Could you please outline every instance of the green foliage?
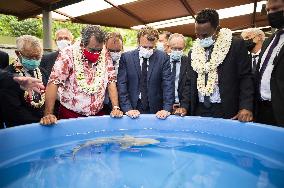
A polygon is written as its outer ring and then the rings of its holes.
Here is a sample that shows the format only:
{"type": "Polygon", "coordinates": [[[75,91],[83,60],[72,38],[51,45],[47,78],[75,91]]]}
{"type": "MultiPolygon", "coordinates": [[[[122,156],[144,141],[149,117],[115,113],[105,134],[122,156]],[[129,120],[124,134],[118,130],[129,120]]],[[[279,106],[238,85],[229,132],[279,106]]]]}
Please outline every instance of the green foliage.
{"type": "MultiPolygon", "coordinates": [[[[19,21],[15,16],[11,16],[5,15],[0,14],[0,36],[8,36],[17,37],[26,34],[36,36],[39,38],[43,38],[42,19],[36,18],[32,18],[24,20],[19,21]]],[[[137,30],[124,29],[109,27],[103,27],[104,31],[109,32],[120,32],[123,37],[124,46],[131,47],[135,47],[137,44],[137,30]]],[[[79,37],[84,24],[74,23],[67,21],[53,21],[52,27],[53,35],[55,31],[61,28],[65,28],[69,29],[74,36],[75,39],[79,37]]],[[[186,37],[186,45],[185,52],[187,53],[191,47],[193,42],[191,37],[186,37]]],[[[54,40],[54,35],[53,37],[54,40]]]]}
{"type": "Polygon", "coordinates": [[[40,38],[42,38],[42,21],[39,19],[32,19],[32,18],[20,21],[18,21],[16,17],[12,16],[2,15],[0,15],[0,34],[3,36],[10,36],[17,37],[23,35],[31,35],[36,36],[40,38]]]}

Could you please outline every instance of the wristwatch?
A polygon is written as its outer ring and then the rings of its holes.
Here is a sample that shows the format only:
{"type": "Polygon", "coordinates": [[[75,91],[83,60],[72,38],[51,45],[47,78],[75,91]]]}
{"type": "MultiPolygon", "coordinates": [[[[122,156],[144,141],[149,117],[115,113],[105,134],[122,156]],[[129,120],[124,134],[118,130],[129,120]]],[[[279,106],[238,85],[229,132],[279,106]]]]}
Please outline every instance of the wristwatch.
{"type": "Polygon", "coordinates": [[[120,107],[118,106],[113,106],[113,110],[117,109],[120,110],[120,107]]]}

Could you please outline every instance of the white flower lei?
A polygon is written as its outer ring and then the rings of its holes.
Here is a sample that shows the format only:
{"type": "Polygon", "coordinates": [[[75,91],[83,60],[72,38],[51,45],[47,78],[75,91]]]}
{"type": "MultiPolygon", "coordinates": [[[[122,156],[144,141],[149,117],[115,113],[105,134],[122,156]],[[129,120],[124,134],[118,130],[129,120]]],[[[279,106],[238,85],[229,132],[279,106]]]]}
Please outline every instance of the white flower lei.
{"type": "Polygon", "coordinates": [[[106,70],[105,56],[102,52],[97,62],[95,75],[94,76],[93,83],[89,84],[87,82],[85,76],[84,70],[84,66],[82,61],[83,53],[82,55],[82,50],[80,46],[80,41],[78,40],[73,46],[74,69],[78,85],[80,90],[85,93],[91,95],[97,92],[100,88],[104,86],[103,84],[105,76],[106,70]]]}
{"type": "Polygon", "coordinates": [[[204,96],[209,96],[213,93],[215,85],[218,83],[218,79],[217,68],[224,60],[230,48],[232,40],[232,31],[226,28],[224,28],[219,31],[218,37],[214,45],[214,47],[209,62],[206,62],[206,53],[204,48],[200,46],[200,41],[198,38],[193,45],[191,57],[192,59],[191,65],[194,71],[198,73],[197,84],[197,88],[200,93],[204,96]],[[205,86],[205,75],[207,72],[208,76],[207,84],[205,86]]]}
{"type": "MultiPolygon", "coordinates": [[[[36,103],[33,99],[29,98],[28,90],[24,92],[24,97],[25,101],[29,103],[32,107],[37,108],[39,108],[43,106],[45,102],[45,92],[41,93],[40,95],[41,97],[39,101],[37,102],[36,103]]],[[[19,76],[25,76],[24,71],[25,73],[25,71],[22,65],[17,61],[14,64],[14,66],[15,72],[19,74],[19,76]]],[[[35,71],[36,71],[36,75],[35,75],[37,79],[42,80],[42,76],[41,72],[39,68],[36,68],[35,71]]],[[[34,95],[34,93],[32,90],[32,95],[34,95]]]]}

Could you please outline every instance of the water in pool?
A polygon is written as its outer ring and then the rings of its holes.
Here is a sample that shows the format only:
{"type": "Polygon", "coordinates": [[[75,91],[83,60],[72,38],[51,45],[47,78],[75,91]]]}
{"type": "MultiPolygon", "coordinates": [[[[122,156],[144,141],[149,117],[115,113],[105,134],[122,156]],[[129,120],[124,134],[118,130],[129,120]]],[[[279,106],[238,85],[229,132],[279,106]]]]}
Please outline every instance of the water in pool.
{"type": "Polygon", "coordinates": [[[69,141],[62,144],[44,148],[42,150],[30,152],[26,155],[17,157],[17,159],[11,159],[10,162],[0,167],[0,187],[53,187],[67,187],[126,188],[130,187],[149,188],[197,188],[201,187],[232,188],[251,188],[255,187],[262,188],[284,187],[284,170],[283,161],[279,160],[270,160],[269,155],[275,158],[278,154],[264,148],[260,148],[252,143],[246,143],[239,140],[225,139],[199,133],[189,133],[181,132],[177,133],[165,132],[153,133],[155,132],[140,131],[136,133],[128,131],[123,131],[118,135],[100,135],[91,133],[87,136],[77,135],[66,135],[69,141]],[[135,145],[133,141],[129,141],[123,142],[119,139],[123,139],[128,136],[137,139],[135,145]],[[141,144],[144,138],[149,139],[141,144]],[[252,147],[254,152],[250,152],[252,147]]]}

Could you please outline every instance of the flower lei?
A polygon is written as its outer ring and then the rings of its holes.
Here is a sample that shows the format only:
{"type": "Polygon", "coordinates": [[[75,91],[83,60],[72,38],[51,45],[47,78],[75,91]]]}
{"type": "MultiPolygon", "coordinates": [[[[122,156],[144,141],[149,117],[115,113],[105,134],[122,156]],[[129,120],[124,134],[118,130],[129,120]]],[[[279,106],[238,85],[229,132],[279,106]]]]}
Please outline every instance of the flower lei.
{"type": "Polygon", "coordinates": [[[209,62],[206,62],[206,53],[204,48],[200,46],[200,41],[198,38],[193,45],[191,57],[192,59],[191,65],[194,71],[198,73],[197,84],[197,88],[200,93],[204,96],[209,96],[213,93],[215,85],[218,83],[218,79],[217,68],[224,60],[230,48],[232,40],[232,31],[226,28],[224,28],[220,30],[218,37],[214,45],[214,47],[209,62]],[[208,74],[208,78],[206,86],[205,84],[205,75],[208,74]]]}
{"type": "Polygon", "coordinates": [[[94,78],[91,84],[88,84],[85,77],[84,69],[84,65],[82,61],[82,57],[84,57],[80,45],[80,41],[78,40],[73,46],[74,69],[79,89],[83,92],[87,94],[91,95],[97,92],[103,85],[105,75],[106,71],[105,56],[102,52],[96,64],[96,70],[95,74],[93,78],[94,78]]]}
{"type": "MultiPolygon", "coordinates": [[[[25,101],[31,105],[31,106],[35,108],[39,108],[43,106],[45,102],[45,92],[41,93],[40,97],[41,97],[39,101],[37,102],[34,101],[32,96],[32,98],[29,97],[28,91],[25,91],[24,93],[24,97],[25,101]]],[[[19,62],[16,61],[14,64],[14,66],[15,72],[19,74],[19,76],[25,76],[24,72],[25,72],[24,68],[20,65],[19,66],[19,62]]],[[[35,77],[40,80],[42,80],[42,76],[41,72],[39,68],[37,68],[35,69],[36,73],[37,76],[35,77]]],[[[32,90],[32,95],[34,95],[34,93],[32,90]]]]}

